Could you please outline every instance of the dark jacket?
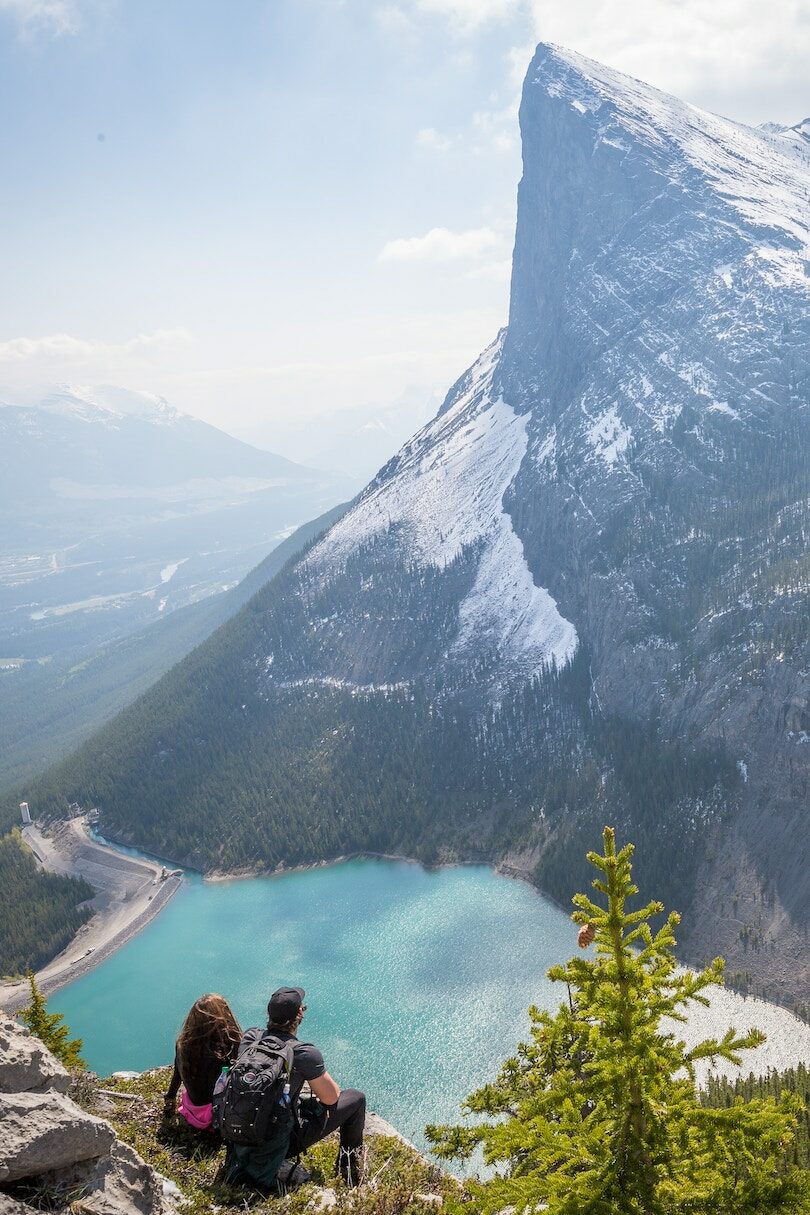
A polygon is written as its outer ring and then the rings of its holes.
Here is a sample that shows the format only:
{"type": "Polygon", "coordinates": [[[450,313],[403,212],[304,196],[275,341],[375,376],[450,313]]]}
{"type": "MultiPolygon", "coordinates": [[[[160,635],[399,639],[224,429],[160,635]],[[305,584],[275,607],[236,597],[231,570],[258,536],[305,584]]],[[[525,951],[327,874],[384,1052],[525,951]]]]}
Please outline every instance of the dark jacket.
{"type": "Polygon", "coordinates": [[[211,1103],[215,1084],[222,1071],[223,1066],[230,1066],[237,1057],[238,1044],[234,1043],[225,1059],[221,1059],[211,1055],[203,1056],[194,1069],[181,1057],[181,1053],[176,1046],[173,1076],[166,1094],[166,1101],[174,1100],[182,1082],[192,1105],[203,1106],[211,1103]]]}

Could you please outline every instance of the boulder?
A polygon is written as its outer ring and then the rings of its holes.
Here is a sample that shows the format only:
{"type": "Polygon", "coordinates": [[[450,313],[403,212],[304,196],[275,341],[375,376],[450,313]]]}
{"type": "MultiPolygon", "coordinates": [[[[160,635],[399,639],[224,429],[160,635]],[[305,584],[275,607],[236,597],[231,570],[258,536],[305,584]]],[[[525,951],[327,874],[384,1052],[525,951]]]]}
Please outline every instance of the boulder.
{"type": "Polygon", "coordinates": [[[71,1209],[74,1215],[161,1215],[167,1209],[161,1179],[131,1147],[117,1140],[108,1155],[99,1161],[89,1181],[89,1190],[84,1196],[73,1202],[71,1209]]]}
{"type": "Polygon", "coordinates": [[[70,1083],[70,1075],[47,1049],[42,1042],[16,1021],[0,1013],[0,1093],[35,1092],[53,1089],[65,1093],[70,1083]]]}
{"type": "Polygon", "coordinates": [[[414,1145],[393,1126],[375,1112],[370,1112],[366,1115],[365,1132],[366,1136],[379,1136],[395,1138],[413,1150],[417,1151],[414,1145]]]}
{"type": "Polygon", "coordinates": [[[85,1112],[61,1092],[51,1091],[27,1093],[8,1093],[0,1095],[0,1185],[66,1167],[81,1161],[100,1157],[109,1151],[115,1139],[113,1128],[107,1123],[85,1112]]]}

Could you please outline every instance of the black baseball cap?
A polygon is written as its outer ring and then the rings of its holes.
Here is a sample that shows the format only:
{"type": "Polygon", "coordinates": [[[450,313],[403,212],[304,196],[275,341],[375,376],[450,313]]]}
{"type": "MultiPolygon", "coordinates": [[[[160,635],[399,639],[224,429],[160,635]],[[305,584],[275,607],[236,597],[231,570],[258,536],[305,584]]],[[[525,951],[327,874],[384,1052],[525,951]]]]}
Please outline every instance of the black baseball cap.
{"type": "Polygon", "coordinates": [[[271,1022],[282,1025],[293,1020],[296,1016],[303,1002],[306,992],[301,988],[284,987],[276,990],[272,994],[267,1007],[268,1017],[271,1022]]]}

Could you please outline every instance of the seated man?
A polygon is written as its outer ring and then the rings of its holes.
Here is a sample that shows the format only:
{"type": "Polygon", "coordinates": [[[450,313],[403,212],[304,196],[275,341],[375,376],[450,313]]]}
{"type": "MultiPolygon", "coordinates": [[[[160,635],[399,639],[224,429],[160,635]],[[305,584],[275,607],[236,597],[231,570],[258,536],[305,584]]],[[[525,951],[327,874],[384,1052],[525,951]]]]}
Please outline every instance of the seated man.
{"type": "MultiPolygon", "coordinates": [[[[349,1187],[360,1183],[366,1100],[363,1093],[353,1089],[342,1090],[326,1070],[321,1051],[314,1044],[298,1041],[297,1032],[306,1010],[303,988],[281,988],[273,993],[268,1004],[267,1030],[257,1027],[245,1031],[240,1044],[240,1052],[264,1035],[293,1046],[293,1064],[290,1082],[290,1100],[295,1119],[287,1154],[288,1158],[294,1158],[337,1129],[340,1133],[340,1144],[335,1168],[349,1187]],[[301,1102],[301,1090],[306,1081],[315,1099],[301,1102]]],[[[264,1155],[261,1148],[235,1146],[230,1149],[235,1170],[230,1179],[237,1180],[240,1175],[261,1187],[276,1183],[264,1174],[264,1155]]],[[[290,1184],[306,1178],[278,1170],[290,1184]]]]}

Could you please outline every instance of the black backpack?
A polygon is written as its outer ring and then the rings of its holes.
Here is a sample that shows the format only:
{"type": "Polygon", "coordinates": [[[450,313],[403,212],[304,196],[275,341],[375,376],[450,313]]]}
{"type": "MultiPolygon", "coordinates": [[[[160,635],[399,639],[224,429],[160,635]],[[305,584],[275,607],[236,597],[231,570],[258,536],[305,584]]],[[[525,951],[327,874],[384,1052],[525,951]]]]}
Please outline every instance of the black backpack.
{"type": "Polygon", "coordinates": [[[286,1151],[294,1120],[288,1097],[285,1102],[285,1085],[289,1085],[293,1064],[293,1044],[259,1031],[254,1038],[245,1043],[229,1073],[224,1087],[214,1103],[213,1121],[226,1143],[242,1146],[268,1146],[283,1139],[286,1151]]]}

